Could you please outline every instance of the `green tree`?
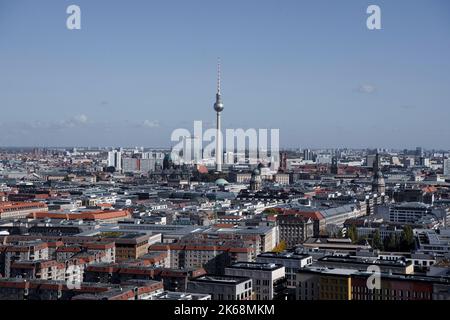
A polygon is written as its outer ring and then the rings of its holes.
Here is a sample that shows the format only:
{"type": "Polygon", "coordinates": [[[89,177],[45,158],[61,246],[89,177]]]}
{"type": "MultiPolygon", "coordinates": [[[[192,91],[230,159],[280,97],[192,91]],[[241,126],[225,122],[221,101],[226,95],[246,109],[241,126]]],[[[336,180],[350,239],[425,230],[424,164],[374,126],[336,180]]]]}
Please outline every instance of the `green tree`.
{"type": "Polygon", "coordinates": [[[405,226],[402,232],[400,240],[400,247],[402,251],[410,251],[414,248],[415,244],[415,240],[413,230],[411,226],[405,226]]]}
{"type": "Polygon", "coordinates": [[[264,213],[268,215],[275,215],[279,213],[279,211],[275,208],[268,208],[264,210],[264,213]]]}
{"type": "Polygon", "coordinates": [[[347,237],[351,239],[352,243],[356,243],[358,241],[358,237],[357,230],[355,225],[351,225],[348,229],[347,233],[347,237]]]}
{"type": "Polygon", "coordinates": [[[376,249],[383,250],[384,248],[383,242],[381,241],[381,237],[379,231],[380,230],[376,230],[373,235],[372,240],[372,247],[376,249]]]}
{"type": "Polygon", "coordinates": [[[399,239],[395,233],[391,233],[385,240],[384,245],[385,250],[390,251],[399,251],[399,239]]]}

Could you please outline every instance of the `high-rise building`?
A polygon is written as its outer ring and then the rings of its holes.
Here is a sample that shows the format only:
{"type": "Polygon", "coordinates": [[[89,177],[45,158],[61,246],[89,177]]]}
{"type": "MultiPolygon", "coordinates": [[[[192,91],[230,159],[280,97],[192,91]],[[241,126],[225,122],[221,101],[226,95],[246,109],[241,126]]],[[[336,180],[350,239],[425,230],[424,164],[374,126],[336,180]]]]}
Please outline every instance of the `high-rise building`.
{"type": "Polygon", "coordinates": [[[404,167],[409,168],[414,167],[415,165],[415,158],[413,157],[404,157],[403,159],[403,163],[404,167]]]}
{"type": "Polygon", "coordinates": [[[108,167],[114,167],[116,171],[121,171],[122,169],[122,152],[115,150],[108,152],[108,164],[107,162],[108,167]]]}
{"type": "Polygon", "coordinates": [[[155,159],[148,159],[134,158],[124,157],[122,160],[122,169],[124,173],[142,173],[146,174],[150,172],[155,171],[156,161],[155,159]]]}
{"type": "Polygon", "coordinates": [[[444,159],[443,164],[443,174],[447,176],[450,176],[450,158],[446,159],[444,159]]]}
{"type": "Polygon", "coordinates": [[[137,172],[140,170],[139,167],[139,160],[141,159],[126,157],[125,156],[122,160],[122,164],[123,170],[124,173],[137,172]]]}
{"type": "Polygon", "coordinates": [[[335,154],[332,158],[331,170],[331,174],[333,174],[337,175],[339,171],[338,159],[336,155],[335,154]]]}
{"type": "Polygon", "coordinates": [[[373,167],[375,160],[376,155],[370,154],[366,156],[366,166],[369,167],[373,167]]]}
{"type": "Polygon", "coordinates": [[[308,161],[312,161],[314,160],[314,156],[313,152],[309,149],[304,149],[303,154],[303,160],[308,161]]]}
{"type": "Polygon", "coordinates": [[[419,160],[419,165],[423,167],[430,167],[430,159],[425,157],[421,157],[417,160],[419,160]]]}
{"type": "Polygon", "coordinates": [[[418,157],[422,157],[424,156],[424,152],[422,147],[416,147],[416,156],[418,157]]]}
{"type": "Polygon", "coordinates": [[[221,173],[222,169],[222,159],[223,155],[222,148],[222,143],[221,120],[221,113],[224,108],[221,98],[221,83],[220,64],[220,60],[218,64],[217,87],[216,100],[214,105],[214,109],[216,112],[216,118],[217,122],[216,131],[216,147],[215,151],[216,165],[216,171],[221,173]]]}

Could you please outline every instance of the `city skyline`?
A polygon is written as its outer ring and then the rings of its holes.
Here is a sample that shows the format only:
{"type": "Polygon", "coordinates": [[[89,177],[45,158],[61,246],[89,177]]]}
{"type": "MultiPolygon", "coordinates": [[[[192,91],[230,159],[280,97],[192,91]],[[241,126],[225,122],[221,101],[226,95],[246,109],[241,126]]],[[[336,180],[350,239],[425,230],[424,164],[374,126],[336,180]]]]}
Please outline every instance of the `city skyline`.
{"type": "MultiPolygon", "coordinates": [[[[56,310],[62,304],[106,302],[111,312],[116,301],[135,301],[158,319],[245,317],[287,319],[302,306],[311,307],[317,315],[335,314],[351,301],[352,311],[362,301],[362,316],[384,301],[411,301],[399,312],[425,306],[415,301],[450,301],[450,5],[449,0],[286,0],[280,1],[264,0],[133,0],[0,0],[0,302],[7,311],[26,312],[6,305],[10,302],[55,301],[27,309],[62,316],[70,309],[56,310]]],[[[105,308],[96,308],[104,318],[105,308]]]]}
{"type": "Polygon", "coordinates": [[[404,149],[421,145],[431,149],[450,149],[444,138],[450,135],[448,102],[450,82],[450,57],[448,3],[439,0],[426,3],[399,1],[395,3],[376,1],[382,10],[383,30],[370,31],[365,27],[367,1],[352,1],[344,3],[286,1],[281,5],[264,2],[230,3],[226,5],[216,2],[177,3],[179,10],[170,10],[172,4],[137,2],[130,8],[121,3],[91,2],[79,0],[83,19],[81,30],[69,31],[65,27],[67,1],[49,1],[37,3],[30,1],[0,1],[0,67],[7,76],[0,79],[0,104],[3,108],[0,123],[0,146],[128,146],[171,147],[170,134],[176,128],[191,129],[194,121],[200,120],[214,128],[215,116],[211,111],[217,55],[222,58],[224,84],[223,89],[227,111],[222,120],[223,128],[279,128],[281,148],[304,146],[312,148],[348,147],[353,148],[380,147],[404,149]]]}

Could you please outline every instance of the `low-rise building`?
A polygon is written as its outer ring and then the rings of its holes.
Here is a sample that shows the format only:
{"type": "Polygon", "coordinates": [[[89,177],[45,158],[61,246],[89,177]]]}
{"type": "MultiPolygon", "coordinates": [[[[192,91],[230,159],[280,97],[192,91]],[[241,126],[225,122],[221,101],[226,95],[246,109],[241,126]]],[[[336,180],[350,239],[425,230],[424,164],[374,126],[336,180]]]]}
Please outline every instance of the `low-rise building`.
{"type": "Polygon", "coordinates": [[[36,213],[44,213],[48,211],[48,208],[46,204],[39,202],[0,202],[0,220],[5,219],[5,220],[20,219],[26,218],[29,214],[36,213]]]}

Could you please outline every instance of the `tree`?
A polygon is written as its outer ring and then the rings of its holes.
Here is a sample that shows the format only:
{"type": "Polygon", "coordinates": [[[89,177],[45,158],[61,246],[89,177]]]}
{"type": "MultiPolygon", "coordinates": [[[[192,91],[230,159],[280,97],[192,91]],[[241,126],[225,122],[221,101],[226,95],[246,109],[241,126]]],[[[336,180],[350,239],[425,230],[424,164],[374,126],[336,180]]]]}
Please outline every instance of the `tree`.
{"type": "Polygon", "coordinates": [[[390,251],[398,251],[399,247],[399,242],[400,242],[398,237],[395,233],[391,233],[387,238],[385,238],[384,246],[385,250],[390,251]]]}
{"type": "Polygon", "coordinates": [[[275,208],[268,208],[264,210],[264,213],[268,215],[275,215],[279,213],[279,211],[275,208]]]}
{"type": "Polygon", "coordinates": [[[275,247],[274,247],[272,251],[276,253],[280,253],[286,250],[287,246],[285,241],[283,240],[281,241],[280,241],[278,245],[275,247]]]}
{"type": "Polygon", "coordinates": [[[374,233],[372,239],[372,247],[375,249],[383,250],[383,241],[382,243],[381,238],[378,228],[374,233]]]}
{"type": "Polygon", "coordinates": [[[402,251],[410,251],[414,249],[415,243],[414,233],[412,228],[408,225],[409,226],[405,226],[402,232],[400,240],[400,247],[402,251]]]}
{"type": "Polygon", "coordinates": [[[351,225],[348,229],[347,234],[348,238],[350,238],[352,242],[352,243],[356,243],[358,241],[358,237],[357,230],[355,225],[351,225]]]}

